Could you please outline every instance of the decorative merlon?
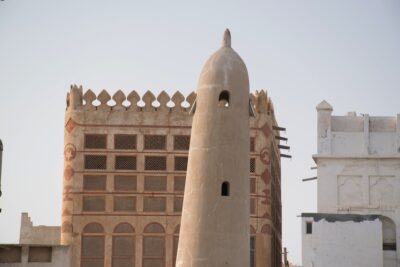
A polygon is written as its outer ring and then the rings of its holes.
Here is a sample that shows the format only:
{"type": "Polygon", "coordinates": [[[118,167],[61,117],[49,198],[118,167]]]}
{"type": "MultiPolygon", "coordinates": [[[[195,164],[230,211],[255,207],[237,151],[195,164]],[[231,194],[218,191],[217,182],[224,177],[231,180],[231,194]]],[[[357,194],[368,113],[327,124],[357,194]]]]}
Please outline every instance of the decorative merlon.
{"type": "MultiPolygon", "coordinates": [[[[119,90],[111,96],[106,90],[102,90],[97,96],[90,88],[84,94],[82,86],[71,85],[69,94],[67,92],[67,110],[86,110],[84,111],[109,110],[146,111],[158,111],[185,112],[190,110],[196,98],[196,94],[192,92],[185,97],[179,90],[172,95],[170,95],[164,91],[155,96],[151,91],[147,91],[142,97],[136,91],[132,91],[127,95],[121,90],[119,90]],[[143,100],[144,106],[138,103],[143,100]],[[110,103],[112,99],[115,103],[114,104],[110,103]],[[96,101],[100,104],[95,104],[96,101]]],[[[267,95],[266,91],[261,90],[249,95],[255,111],[260,114],[264,113],[269,115],[274,113],[274,110],[272,101],[267,95]]]]}

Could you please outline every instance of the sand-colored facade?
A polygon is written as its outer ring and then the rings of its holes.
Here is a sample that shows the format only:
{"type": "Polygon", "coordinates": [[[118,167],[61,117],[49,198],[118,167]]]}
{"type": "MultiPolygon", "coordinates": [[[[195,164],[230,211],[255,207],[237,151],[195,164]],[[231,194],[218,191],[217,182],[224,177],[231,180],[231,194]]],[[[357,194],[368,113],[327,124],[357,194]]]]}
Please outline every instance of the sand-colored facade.
{"type": "MultiPolygon", "coordinates": [[[[126,95],[120,90],[112,96],[104,90],[97,96],[90,89],[83,93],[82,87],[72,86],[67,98],[67,108],[65,116],[64,186],[61,237],[61,243],[72,247],[72,266],[93,266],[98,263],[102,266],[166,266],[170,267],[174,266],[178,241],[187,161],[192,122],[192,117],[189,112],[197,95],[192,93],[185,97],[179,91],[171,96],[163,92],[156,97],[150,90],[141,97],[134,91],[126,95]],[[111,98],[115,101],[114,105],[107,104],[111,98]],[[143,106],[137,105],[140,100],[144,102],[143,106]],[[95,106],[95,99],[101,104],[95,106]]],[[[249,217],[251,245],[250,254],[252,258],[252,266],[281,266],[281,213],[280,180],[280,157],[277,137],[280,133],[272,128],[276,123],[272,102],[263,90],[250,95],[255,113],[255,118],[250,118],[250,169],[249,178],[250,190],[249,217]]]]}

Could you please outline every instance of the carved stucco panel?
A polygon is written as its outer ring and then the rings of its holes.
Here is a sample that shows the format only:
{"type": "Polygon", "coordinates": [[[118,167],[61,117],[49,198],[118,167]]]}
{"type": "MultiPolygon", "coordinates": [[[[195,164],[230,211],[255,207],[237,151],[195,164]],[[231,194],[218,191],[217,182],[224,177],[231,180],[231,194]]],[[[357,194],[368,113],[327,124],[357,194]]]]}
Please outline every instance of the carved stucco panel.
{"type": "Polygon", "coordinates": [[[388,205],[390,206],[395,205],[396,201],[395,200],[395,181],[394,176],[370,176],[369,179],[370,187],[369,185],[370,191],[370,205],[386,206],[388,205]]]}
{"type": "Polygon", "coordinates": [[[345,206],[350,207],[355,206],[359,206],[363,204],[363,199],[362,180],[362,176],[350,175],[339,175],[338,178],[338,202],[339,206],[345,206]]]}

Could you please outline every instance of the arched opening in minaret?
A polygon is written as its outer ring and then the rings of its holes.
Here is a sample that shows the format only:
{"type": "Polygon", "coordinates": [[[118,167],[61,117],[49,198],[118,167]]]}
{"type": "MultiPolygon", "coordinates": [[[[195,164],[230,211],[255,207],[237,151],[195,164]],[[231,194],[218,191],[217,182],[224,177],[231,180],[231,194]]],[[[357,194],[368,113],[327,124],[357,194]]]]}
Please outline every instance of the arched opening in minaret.
{"type": "Polygon", "coordinates": [[[230,192],[229,193],[230,189],[229,186],[229,182],[225,181],[222,183],[221,190],[221,196],[229,196],[230,192]]]}
{"type": "Polygon", "coordinates": [[[219,102],[218,106],[221,107],[229,107],[230,103],[230,95],[228,91],[225,90],[221,92],[219,96],[219,102]]]}

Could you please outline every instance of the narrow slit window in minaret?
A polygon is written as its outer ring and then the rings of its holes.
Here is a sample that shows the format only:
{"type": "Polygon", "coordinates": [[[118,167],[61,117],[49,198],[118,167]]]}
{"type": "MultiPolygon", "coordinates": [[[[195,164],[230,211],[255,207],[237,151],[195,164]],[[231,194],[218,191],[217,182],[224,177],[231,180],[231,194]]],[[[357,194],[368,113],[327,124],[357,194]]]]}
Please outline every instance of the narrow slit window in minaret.
{"type": "Polygon", "coordinates": [[[229,191],[229,182],[226,181],[222,183],[221,190],[221,195],[224,196],[229,196],[230,192],[229,191]]]}
{"type": "Polygon", "coordinates": [[[219,105],[217,106],[222,107],[229,107],[230,101],[230,96],[228,91],[222,91],[219,96],[219,105]]]}

